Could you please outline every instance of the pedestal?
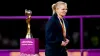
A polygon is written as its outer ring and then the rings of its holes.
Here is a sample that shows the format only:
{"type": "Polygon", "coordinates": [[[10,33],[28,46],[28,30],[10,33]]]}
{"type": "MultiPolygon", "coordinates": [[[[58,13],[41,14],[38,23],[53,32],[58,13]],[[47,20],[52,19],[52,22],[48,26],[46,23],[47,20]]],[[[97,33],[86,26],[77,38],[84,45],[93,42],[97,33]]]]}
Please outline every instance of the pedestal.
{"type": "Polygon", "coordinates": [[[32,56],[33,56],[37,54],[39,54],[39,39],[37,38],[33,38],[31,39],[20,39],[20,56],[29,56],[27,55],[32,56]]]}

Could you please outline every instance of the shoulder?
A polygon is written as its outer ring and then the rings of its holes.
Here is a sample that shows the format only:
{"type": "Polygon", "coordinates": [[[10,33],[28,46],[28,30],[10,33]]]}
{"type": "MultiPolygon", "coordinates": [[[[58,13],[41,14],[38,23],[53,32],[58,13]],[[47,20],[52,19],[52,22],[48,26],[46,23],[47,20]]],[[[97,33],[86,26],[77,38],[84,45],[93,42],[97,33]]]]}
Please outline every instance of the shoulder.
{"type": "Polygon", "coordinates": [[[45,30],[47,31],[50,30],[51,31],[55,26],[55,20],[53,16],[51,16],[49,20],[47,22],[45,26],[45,30]]]}
{"type": "Polygon", "coordinates": [[[54,24],[54,27],[58,19],[57,14],[56,13],[52,15],[49,19],[46,24],[47,26],[51,26],[52,25],[53,26],[54,24]]]}
{"type": "Polygon", "coordinates": [[[53,27],[53,26],[55,23],[55,21],[53,17],[51,16],[49,20],[47,21],[46,26],[45,24],[46,29],[53,27]]]}
{"type": "Polygon", "coordinates": [[[47,22],[47,26],[49,23],[50,25],[55,23],[56,21],[56,17],[53,15],[52,15],[47,22]]]}

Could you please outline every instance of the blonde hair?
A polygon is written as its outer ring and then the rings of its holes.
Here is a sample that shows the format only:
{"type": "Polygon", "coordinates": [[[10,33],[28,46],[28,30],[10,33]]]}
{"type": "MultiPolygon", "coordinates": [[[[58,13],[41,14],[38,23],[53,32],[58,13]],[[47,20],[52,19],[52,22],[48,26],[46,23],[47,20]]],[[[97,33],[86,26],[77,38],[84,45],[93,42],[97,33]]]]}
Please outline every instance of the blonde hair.
{"type": "Polygon", "coordinates": [[[52,5],[52,10],[54,15],[56,12],[56,8],[60,5],[62,4],[67,6],[67,3],[66,3],[62,1],[59,1],[53,4],[52,5]]]}

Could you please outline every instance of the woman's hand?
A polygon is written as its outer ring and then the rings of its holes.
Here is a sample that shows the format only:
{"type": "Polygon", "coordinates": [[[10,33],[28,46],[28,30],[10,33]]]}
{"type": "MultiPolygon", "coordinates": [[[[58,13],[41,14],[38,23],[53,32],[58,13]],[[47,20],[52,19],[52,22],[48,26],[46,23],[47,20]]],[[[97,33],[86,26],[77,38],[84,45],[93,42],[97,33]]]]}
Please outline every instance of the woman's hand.
{"type": "Polygon", "coordinates": [[[69,40],[67,38],[66,41],[62,41],[61,46],[66,46],[69,42],[69,40]]]}
{"type": "Polygon", "coordinates": [[[69,39],[66,39],[65,43],[66,41],[67,45],[69,43],[69,39]]]}
{"type": "Polygon", "coordinates": [[[64,41],[62,41],[61,46],[66,46],[68,44],[64,41]]]}

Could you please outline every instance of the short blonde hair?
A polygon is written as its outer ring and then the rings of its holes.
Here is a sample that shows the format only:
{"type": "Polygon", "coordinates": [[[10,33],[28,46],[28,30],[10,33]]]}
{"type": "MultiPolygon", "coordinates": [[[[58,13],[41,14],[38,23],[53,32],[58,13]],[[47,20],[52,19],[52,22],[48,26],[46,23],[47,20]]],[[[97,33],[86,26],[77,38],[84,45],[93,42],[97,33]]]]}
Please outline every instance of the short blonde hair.
{"type": "Polygon", "coordinates": [[[56,11],[56,9],[57,7],[62,4],[67,6],[67,3],[66,3],[62,1],[59,1],[57,2],[53,4],[52,5],[52,9],[54,15],[56,11]]]}

